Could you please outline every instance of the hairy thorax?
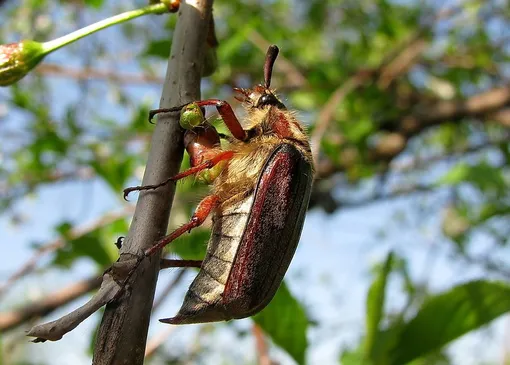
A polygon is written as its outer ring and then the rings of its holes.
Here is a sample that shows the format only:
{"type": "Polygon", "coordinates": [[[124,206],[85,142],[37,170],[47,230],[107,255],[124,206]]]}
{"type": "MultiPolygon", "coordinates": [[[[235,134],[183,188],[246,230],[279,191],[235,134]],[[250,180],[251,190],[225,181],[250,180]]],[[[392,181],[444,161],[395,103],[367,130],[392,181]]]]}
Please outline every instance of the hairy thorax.
{"type": "Polygon", "coordinates": [[[283,143],[292,144],[301,151],[307,160],[311,163],[310,147],[305,133],[299,123],[291,112],[270,106],[264,109],[254,109],[248,116],[248,124],[253,127],[249,129],[249,141],[233,141],[228,148],[233,151],[234,155],[228,162],[223,170],[214,183],[214,194],[218,195],[221,203],[218,209],[222,211],[222,206],[239,202],[253,193],[262,170],[271,152],[279,145],[283,143]]]}

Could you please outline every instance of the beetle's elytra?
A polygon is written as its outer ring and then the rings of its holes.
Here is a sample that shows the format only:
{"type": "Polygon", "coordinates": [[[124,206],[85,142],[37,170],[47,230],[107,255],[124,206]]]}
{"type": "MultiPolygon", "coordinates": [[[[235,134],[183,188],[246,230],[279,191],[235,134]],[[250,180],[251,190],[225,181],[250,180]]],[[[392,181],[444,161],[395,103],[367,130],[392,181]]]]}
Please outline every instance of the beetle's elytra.
{"type": "MultiPolygon", "coordinates": [[[[187,107],[186,124],[185,145],[191,159],[191,168],[168,180],[175,181],[190,175],[199,175],[203,180],[212,184],[212,192],[200,202],[191,220],[146,251],[146,255],[150,255],[184,233],[199,225],[212,213],[213,227],[206,254],[198,274],[192,283],[185,297],[183,304],[176,317],[160,320],[165,323],[183,324],[222,321],[248,317],[262,310],[273,298],[288,268],[298,244],[309,200],[313,177],[313,166],[309,142],[303,128],[292,112],[287,109],[270,88],[272,68],[279,50],[275,45],[268,48],[264,70],[264,85],[258,85],[251,89],[236,89],[247,110],[247,117],[242,126],[228,103],[214,98],[193,103],[194,107],[215,106],[232,135],[224,147],[220,143],[220,137],[214,128],[202,119],[198,124],[193,117],[193,107],[187,107]]],[[[135,190],[147,190],[156,188],[166,183],[126,189],[125,193],[135,190]]],[[[176,109],[158,109],[152,114],[176,109]]],[[[197,112],[197,119],[202,114],[197,112]]]]}

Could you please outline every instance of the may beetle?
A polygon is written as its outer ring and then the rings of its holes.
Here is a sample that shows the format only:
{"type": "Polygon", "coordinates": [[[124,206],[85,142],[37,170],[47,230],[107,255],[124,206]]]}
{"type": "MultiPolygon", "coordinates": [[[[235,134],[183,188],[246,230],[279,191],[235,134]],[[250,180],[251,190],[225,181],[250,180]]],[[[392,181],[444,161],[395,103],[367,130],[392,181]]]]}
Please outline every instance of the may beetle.
{"type": "MultiPolygon", "coordinates": [[[[208,215],[212,213],[212,232],[200,271],[190,286],[181,308],[175,317],[160,320],[165,323],[180,324],[212,322],[244,318],[255,314],[264,308],[273,298],[288,268],[299,241],[309,200],[313,177],[313,167],[311,151],[307,135],[292,111],[287,110],[270,87],[272,68],[279,51],[276,45],[268,48],[264,69],[264,84],[250,89],[235,89],[239,94],[236,98],[244,103],[248,113],[243,127],[227,102],[215,99],[202,100],[185,106],[181,114],[181,126],[187,129],[184,140],[191,159],[191,168],[158,185],[143,186],[125,189],[125,195],[132,191],[154,189],[171,181],[176,181],[187,176],[199,174],[204,180],[212,184],[212,192],[199,203],[190,221],[159,241],[145,252],[146,257],[162,248],[184,233],[202,224],[208,215]],[[215,106],[232,135],[226,148],[220,145],[220,136],[214,127],[207,123],[198,111],[205,106],[215,106]]],[[[151,115],[163,112],[177,111],[173,108],[153,110],[151,115]]]]}

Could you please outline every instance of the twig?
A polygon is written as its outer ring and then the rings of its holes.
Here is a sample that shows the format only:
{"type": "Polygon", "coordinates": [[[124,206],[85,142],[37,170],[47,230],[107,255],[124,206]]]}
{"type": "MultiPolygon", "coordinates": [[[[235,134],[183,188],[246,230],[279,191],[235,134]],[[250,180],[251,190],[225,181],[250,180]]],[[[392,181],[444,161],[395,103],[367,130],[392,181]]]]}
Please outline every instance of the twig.
{"type": "Polygon", "coordinates": [[[145,352],[145,358],[148,358],[152,356],[156,351],[166,340],[175,330],[178,327],[174,326],[166,326],[164,329],[154,336],[148,341],[147,346],[145,352]]]}
{"type": "Polygon", "coordinates": [[[319,191],[315,192],[312,195],[309,206],[309,209],[319,206],[325,206],[326,212],[331,213],[338,209],[354,209],[381,202],[409,195],[430,192],[438,188],[437,186],[433,185],[432,186],[426,185],[411,185],[398,188],[389,193],[383,194],[377,193],[365,198],[356,200],[343,200],[336,198],[331,195],[327,195],[323,192],[319,191]]]}
{"type": "Polygon", "coordinates": [[[425,39],[417,38],[404,49],[390,62],[384,67],[380,71],[377,84],[380,89],[385,89],[397,78],[401,75],[407,73],[410,67],[415,64],[426,48],[428,43],[425,39]]]}
{"type": "Polygon", "coordinates": [[[447,121],[455,122],[467,117],[476,118],[489,118],[496,115],[495,121],[505,123],[507,120],[500,115],[501,120],[497,118],[497,113],[505,110],[510,103],[510,86],[503,86],[494,88],[467,98],[463,100],[441,100],[432,105],[417,106],[414,111],[410,114],[403,116],[397,120],[392,119],[379,122],[382,128],[389,131],[398,131],[408,137],[412,136],[426,128],[447,121]]]}
{"type": "Polygon", "coordinates": [[[15,327],[28,320],[46,315],[52,312],[56,309],[78,298],[89,291],[99,288],[101,284],[102,278],[95,275],[87,279],[83,280],[52,293],[43,299],[36,302],[26,305],[21,308],[14,311],[4,313],[0,313],[0,330],[2,333],[15,327]]]}
{"type": "Polygon", "coordinates": [[[366,76],[362,73],[357,73],[350,77],[338,88],[332,94],[319,114],[314,131],[311,136],[311,143],[313,151],[313,159],[317,165],[319,160],[318,160],[320,148],[320,143],[326,131],[331,120],[333,119],[334,113],[338,106],[346,96],[360,85],[364,80],[366,76]]]}
{"type": "Polygon", "coordinates": [[[273,364],[269,355],[268,348],[262,329],[255,323],[253,323],[252,328],[252,332],[255,339],[257,353],[258,355],[258,365],[271,365],[273,364]]]}
{"type": "Polygon", "coordinates": [[[415,170],[424,168],[433,164],[453,157],[462,154],[462,155],[479,152],[485,149],[494,147],[499,144],[510,142],[510,134],[501,138],[486,141],[483,143],[478,144],[455,149],[444,154],[439,154],[425,158],[414,158],[414,159],[396,164],[392,164],[389,172],[396,173],[404,173],[415,170]]]}
{"type": "MultiPolygon", "coordinates": [[[[0,313],[0,333],[14,328],[29,320],[47,315],[60,307],[81,296],[100,287],[102,281],[101,276],[94,276],[76,283],[70,285],[62,289],[48,295],[40,300],[35,304],[31,303],[20,308],[4,313],[0,313]]],[[[197,267],[202,261],[196,260],[185,260],[161,259],[160,269],[175,268],[179,267],[181,268],[197,267]]],[[[175,286],[182,278],[184,271],[183,269],[172,282],[172,286],[175,286]]],[[[167,296],[173,288],[169,287],[164,292],[167,296]]],[[[38,336],[43,336],[43,333],[38,333],[38,336]]]]}
{"type": "MultiPolygon", "coordinates": [[[[7,279],[4,283],[0,284],[0,297],[5,294],[8,289],[17,281],[33,271],[42,257],[47,254],[55,251],[65,246],[67,240],[62,238],[58,238],[50,242],[39,247],[31,258],[27,261],[14,273],[7,279]]],[[[72,228],[67,239],[73,240],[83,236],[101,227],[106,226],[119,219],[126,217],[132,213],[134,209],[131,205],[126,205],[124,208],[116,212],[110,212],[102,216],[87,224],[78,227],[72,228]]]]}
{"type": "Polygon", "coordinates": [[[171,293],[180,282],[183,278],[185,274],[185,270],[180,270],[176,277],[171,281],[169,283],[162,291],[160,295],[154,302],[152,310],[153,312],[157,310],[161,304],[171,293]]]}
{"type": "MultiPolygon", "coordinates": [[[[379,122],[381,131],[391,131],[390,137],[399,135],[401,139],[398,148],[394,148],[389,155],[387,150],[382,151],[377,142],[368,152],[372,162],[390,162],[406,145],[409,139],[427,128],[446,122],[459,122],[467,118],[476,118],[485,122],[495,122],[505,126],[510,125],[510,109],[506,106],[510,104],[510,86],[506,86],[489,90],[462,100],[452,101],[438,101],[435,105],[422,106],[418,105],[411,113],[396,119],[390,119],[379,122]]],[[[325,158],[317,165],[317,177],[322,180],[336,173],[343,172],[348,166],[344,164],[335,164],[325,158]]],[[[387,139],[381,138],[379,143],[386,143],[387,139]]]]}
{"type": "Polygon", "coordinates": [[[316,165],[319,165],[319,161],[320,143],[334,115],[335,111],[347,95],[373,77],[377,76],[378,82],[378,86],[383,89],[388,87],[391,82],[403,74],[407,72],[410,67],[418,61],[419,57],[424,51],[428,43],[423,39],[425,31],[431,24],[454,14],[459,10],[456,7],[451,9],[442,9],[423,25],[406,40],[400,45],[396,47],[385,56],[375,70],[369,71],[359,70],[353,74],[340,86],[335,90],[328,100],[318,116],[314,131],[311,137],[312,152],[316,165]]]}
{"type": "Polygon", "coordinates": [[[86,68],[75,68],[60,66],[62,65],[44,63],[38,66],[35,70],[35,72],[45,75],[51,75],[61,77],[73,78],[77,80],[89,80],[93,79],[111,81],[124,84],[155,84],[159,85],[163,83],[164,79],[156,76],[145,74],[135,74],[119,73],[113,70],[101,70],[88,67],[86,68]]]}

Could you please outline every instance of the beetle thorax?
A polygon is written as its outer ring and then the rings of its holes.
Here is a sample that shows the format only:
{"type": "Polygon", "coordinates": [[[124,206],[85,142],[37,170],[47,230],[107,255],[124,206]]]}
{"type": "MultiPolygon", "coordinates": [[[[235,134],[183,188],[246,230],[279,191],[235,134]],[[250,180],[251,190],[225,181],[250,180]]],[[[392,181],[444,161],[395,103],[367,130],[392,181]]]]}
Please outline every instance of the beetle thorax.
{"type": "Polygon", "coordinates": [[[284,109],[283,110],[271,105],[261,108],[253,108],[248,110],[249,135],[251,140],[258,137],[275,137],[282,140],[286,140],[306,150],[310,150],[308,139],[301,124],[295,117],[295,113],[284,109]]]}

